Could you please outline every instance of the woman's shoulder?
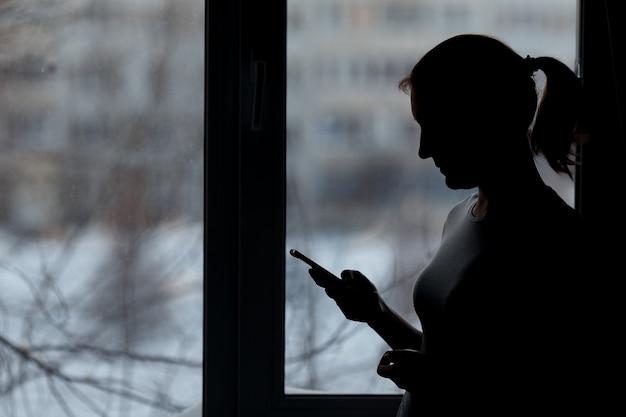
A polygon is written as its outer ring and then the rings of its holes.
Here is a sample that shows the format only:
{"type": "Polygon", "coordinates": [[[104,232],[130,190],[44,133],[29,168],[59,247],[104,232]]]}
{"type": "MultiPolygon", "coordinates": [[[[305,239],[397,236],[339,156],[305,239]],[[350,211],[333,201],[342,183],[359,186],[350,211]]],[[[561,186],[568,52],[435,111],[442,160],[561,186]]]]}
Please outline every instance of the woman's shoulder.
{"type": "Polygon", "coordinates": [[[463,222],[471,213],[472,207],[476,203],[477,197],[477,193],[471,193],[455,204],[450,211],[449,211],[444,224],[444,231],[449,228],[459,224],[459,222],[463,222]]]}
{"type": "Polygon", "coordinates": [[[450,211],[449,216],[453,216],[452,217],[460,215],[464,215],[468,213],[476,202],[478,198],[478,192],[472,192],[463,198],[458,202],[454,206],[450,211]]]}
{"type": "Polygon", "coordinates": [[[575,231],[578,230],[585,230],[587,226],[585,219],[576,208],[567,203],[554,189],[547,187],[545,191],[539,199],[540,204],[535,208],[537,218],[541,220],[548,225],[559,226],[575,231]]]}
{"type": "Polygon", "coordinates": [[[541,251],[547,256],[553,255],[557,259],[574,256],[578,253],[590,253],[594,244],[593,234],[590,225],[577,209],[569,204],[552,189],[547,189],[538,202],[528,213],[526,219],[520,223],[520,233],[526,237],[537,251],[537,256],[541,256],[541,251]]]}

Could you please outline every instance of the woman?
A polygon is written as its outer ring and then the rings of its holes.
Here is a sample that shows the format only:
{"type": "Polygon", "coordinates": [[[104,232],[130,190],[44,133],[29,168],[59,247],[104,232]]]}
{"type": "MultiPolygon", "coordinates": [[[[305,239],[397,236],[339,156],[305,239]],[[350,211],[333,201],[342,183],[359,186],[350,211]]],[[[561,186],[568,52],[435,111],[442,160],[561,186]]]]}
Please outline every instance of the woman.
{"type": "MultiPolygon", "coordinates": [[[[588,325],[594,305],[589,289],[589,233],[581,216],[544,183],[535,164],[535,156],[542,154],[555,172],[571,176],[576,160],[573,150],[582,137],[578,132],[583,93],[578,78],[567,66],[550,57],[524,58],[495,38],[472,34],[455,36],[439,44],[419,60],[408,77],[400,81],[400,88],[409,94],[413,116],[421,128],[419,157],[433,160],[451,189],[478,189],[450,211],[444,226],[440,248],[415,282],[413,300],[423,330],[412,327],[386,304],[372,283],[358,271],[342,271],[343,286],[325,289],[349,319],[367,323],[393,348],[382,357],[377,372],[405,390],[398,416],[445,416],[474,413],[478,415],[530,415],[582,411],[590,369],[586,360],[588,325]],[[539,104],[533,74],[540,69],[546,75],[546,85],[539,104]]],[[[308,272],[322,286],[324,273],[314,268],[308,272]]]]}

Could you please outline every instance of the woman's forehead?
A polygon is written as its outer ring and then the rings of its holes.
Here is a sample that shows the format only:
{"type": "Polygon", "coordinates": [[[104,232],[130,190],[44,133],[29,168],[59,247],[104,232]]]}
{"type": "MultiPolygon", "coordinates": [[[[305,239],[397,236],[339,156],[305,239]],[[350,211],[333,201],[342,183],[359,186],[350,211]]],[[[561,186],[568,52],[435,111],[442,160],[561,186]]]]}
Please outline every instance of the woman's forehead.
{"type": "Polygon", "coordinates": [[[441,105],[441,103],[438,104],[438,100],[429,99],[413,91],[411,95],[411,107],[414,118],[419,122],[424,120],[426,118],[431,119],[435,118],[442,113],[446,111],[446,106],[441,105]]]}

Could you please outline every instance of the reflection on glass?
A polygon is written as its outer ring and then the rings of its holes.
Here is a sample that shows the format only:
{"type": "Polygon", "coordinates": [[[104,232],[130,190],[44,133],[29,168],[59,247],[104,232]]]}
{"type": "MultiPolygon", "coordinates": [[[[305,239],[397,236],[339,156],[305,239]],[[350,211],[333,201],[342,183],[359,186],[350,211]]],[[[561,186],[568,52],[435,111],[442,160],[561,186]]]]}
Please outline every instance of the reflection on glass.
{"type": "Polygon", "coordinates": [[[197,0],[171,0],[157,1],[93,0],[61,1],[36,0],[27,2],[4,2],[1,7],[0,86],[0,343],[0,416],[134,416],[172,416],[202,399],[203,101],[204,2],[197,0]]]}
{"type": "MultiPolygon", "coordinates": [[[[466,1],[416,0],[355,1],[337,0],[288,0],[287,156],[287,221],[286,250],[297,248],[336,274],[345,269],[361,269],[384,293],[384,298],[410,321],[419,327],[410,296],[415,278],[439,243],[443,220],[449,208],[470,191],[450,191],[430,160],[418,159],[419,126],[413,121],[408,97],[397,90],[397,83],[426,51],[447,37],[464,32],[486,33],[500,38],[520,52],[534,56],[551,55],[574,67],[576,39],[576,2],[565,0],[518,2],[514,0],[466,1]]],[[[335,305],[308,277],[306,265],[287,256],[286,273],[285,387],[286,393],[400,393],[393,383],[376,375],[376,365],[387,347],[367,325],[346,321],[335,305]]],[[[572,205],[574,185],[569,178],[550,175],[545,179],[572,205]]]]}

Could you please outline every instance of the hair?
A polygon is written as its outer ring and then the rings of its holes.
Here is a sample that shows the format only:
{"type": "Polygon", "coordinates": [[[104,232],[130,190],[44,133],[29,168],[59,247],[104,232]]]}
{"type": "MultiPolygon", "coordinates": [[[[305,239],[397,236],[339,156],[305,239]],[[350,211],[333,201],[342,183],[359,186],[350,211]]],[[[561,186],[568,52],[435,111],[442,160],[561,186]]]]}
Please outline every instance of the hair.
{"type": "Polygon", "coordinates": [[[588,138],[581,133],[581,119],[583,106],[583,94],[581,82],[573,71],[557,59],[550,57],[524,58],[507,45],[492,37],[475,34],[463,34],[447,39],[426,53],[415,65],[410,74],[400,81],[398,88],[408,94],[415,94],[418,99],[441,105],[473,119],[488,116],[492,128],[502,132],[512,130],[528,136],[530,147],[534,154],[542,154],[555,172],[567,174],[572,179],[570,167],[579,164],[575,146],[584,142],[588,138]],[[539,100],[533,73],[539,69],[546,75],[546,82],[539,100]]]}

